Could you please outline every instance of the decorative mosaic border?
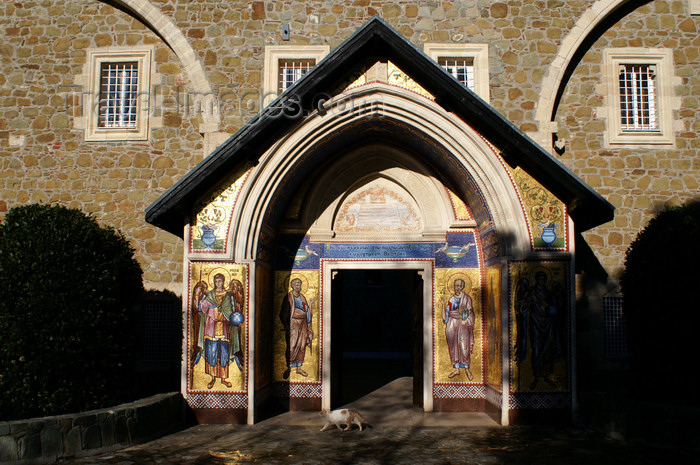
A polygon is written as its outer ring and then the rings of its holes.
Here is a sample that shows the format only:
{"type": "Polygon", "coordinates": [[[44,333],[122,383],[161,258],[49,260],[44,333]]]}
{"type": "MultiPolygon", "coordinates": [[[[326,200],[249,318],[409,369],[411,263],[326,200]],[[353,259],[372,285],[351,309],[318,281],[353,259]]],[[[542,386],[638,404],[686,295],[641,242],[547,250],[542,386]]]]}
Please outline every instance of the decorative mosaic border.
{"type": "Polygon", "coordinates": [[[322,384],[292,383],[280,383],[278,382],[273,384],[273,396],[280,398],[320,398],[322,395],[322,384]]]}
{"type": "MultiPolygon", "coordinates": [[[[240,195],[248,180],[254,168],[252,167],[246,170],[240,177],[232,181],[230,185],[225,190],[229,189],[231,185],[235,184],[239,179],[244,178],[239,187],[235,193],[235,196],[228,212],[229,216],[226,226],[223,245],[223,249],[194,249],[194,235],[193,230],[197,225],[190,225],[190,236],[188,250],[189,255],[203,254],[209,256],[214,255],[227,256],[229,243],[228,236],[233,220],[233,214],[237,206],[240,195]]],[[[214,202],[217,197],[209,199],[209,203],[202,206],[203,208],[214,202]]],[[[196,213],[194,215],[196,219],[196,213]]]]}
{"type": "Polygon", "coordinates": [[[460,199],[465,208],[467,213],[467,217],[460,217],[457,210],[457,206],[453,197],[453,195],[457,196],[445,186],[444,187],[450,200],[450,203],[452,207],[452,211],[455,219],[459,220],[464,221],[474,220],[474,216],[471,211],[468,205],[460,199]]]}
{"type": "Polygon", "coordinates": [[[190,407],[195,408],[248,408],[248,394],[207,394],[189,393],[185,395],[186,401],[190,407]]]}
{"type": "Polygon", "coordinates": [[[478,229],[479,237],[483,258],[483,264],[487,266],[493,263],[500,263],[500,244],[497,233],[493,224],[494,223],[490,223],[481,229],[478,229]]]}
{"type": "MultiPolygon", "coordinates": [[[[248,359],[250,334],[252,327],[249,320],[250,314],[250,266],[247,264],[234,263],[215,261],[210,262],[201,260],[188,260],[187,276],[188,290],[187,294],[186,311],[184,318],[185,329],[184,334],[186,355],[184,361],[186,380],[186,387],[187,395],[212,395],[211,391],[193,389],[191,385],[192,379],[191,372],[194,368],[189,357],[190,350],[192,346],[191,333],[190,328],[192,323],[190,319],[191,318],[190,303],[193,299],[192,293],[193,291],[191,284],[192,280],[192,270],[195,265],[209,265],[234,266],[245,266],[246,281],[245,290],[245,320],[244,320],[246,335],[244,342],[243,379],[243,387],[248,385],[249,368],[250,368],[248,359]]],[[[237,393],[246,393],[247,389],[228,392],[221,395],[237,395],[237,393]]]]}
{"type": "Polygon", "coordinates": [[[486,397],[485,387],[482,385],[465,385],[443,384],[435,384],[433,387],[433,394],[434,398],[443,398],[478,399],[482,399],[486,397]]]}
{"type": "Polygon", "coordinates": [[[509,400],[509,408],[514,409],[541,409],[564,408],[568,408],[572,407],[571,392],[563,392],[561,393],[549,393],[535,394],[511,393],[509,400]]]}

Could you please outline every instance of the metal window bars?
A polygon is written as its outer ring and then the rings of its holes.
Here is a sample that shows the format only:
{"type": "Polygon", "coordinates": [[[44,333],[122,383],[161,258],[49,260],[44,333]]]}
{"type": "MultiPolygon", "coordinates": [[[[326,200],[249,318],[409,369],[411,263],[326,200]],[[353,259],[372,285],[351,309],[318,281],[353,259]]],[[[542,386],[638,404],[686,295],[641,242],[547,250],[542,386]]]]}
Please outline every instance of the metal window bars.
{"type": "Polygon", "coordinates": [[[474,59],[470,57],[442,57],[438,59],[438,64],[458,80],[461,84],[474,91],[475,79],[474,59]]]}
{"type": "Polygon", "coordinates": [[[309,72],[309,70],[315,66],[315,59],[280,59],[278,63],[278,94],[284,92],[303,76],[309,72]]]}
{"type": "Polygon", "coordinates": [[[604,352],[606,357],[612,358],[625,357],[629,356],[627,340],[627,328],[625,316],[623,310],[623,297],[603,297],[604,329],[604,352]]]}
{"type": "Polygon", "coordinates": [[[136,128],[137,123],[138,97],[138,62],[107,62],[101,64],[100,77],[100,90],[98,128],[121,128],[125,129],[136,128]]]}
{"type": "Polygon", "coordinates": [[[621,64],[619,68],[620,112],[622,131],[658,131],[657,108],[655,83],[656,71],[654,65],[634,64],[621,64]]]}

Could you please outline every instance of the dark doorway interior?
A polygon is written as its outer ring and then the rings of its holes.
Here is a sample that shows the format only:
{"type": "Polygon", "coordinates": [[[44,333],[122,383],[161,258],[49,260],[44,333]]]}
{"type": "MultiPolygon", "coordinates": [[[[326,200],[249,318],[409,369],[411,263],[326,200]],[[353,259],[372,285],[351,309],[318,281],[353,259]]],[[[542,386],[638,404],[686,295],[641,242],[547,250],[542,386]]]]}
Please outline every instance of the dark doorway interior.
{"type": "Polygon", "coordinates": [[[416,270],[341,270],[335,276],[332,283],[331,322],[331,407],[335,408],[356,400],[399,377],[414,376],[414,403],[420,403],[422,380],[422,281],[416,270]]]}

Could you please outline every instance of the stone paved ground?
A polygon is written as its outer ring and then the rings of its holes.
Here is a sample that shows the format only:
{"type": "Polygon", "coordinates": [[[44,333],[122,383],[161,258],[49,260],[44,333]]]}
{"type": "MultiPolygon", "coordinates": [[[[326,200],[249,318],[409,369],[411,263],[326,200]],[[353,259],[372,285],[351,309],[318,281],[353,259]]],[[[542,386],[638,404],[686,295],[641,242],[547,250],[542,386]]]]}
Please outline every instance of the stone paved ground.
{"type": "Polygon", "coordinates": [[[212,425],[199,425],[160,439],[127,449],[79,459],[63,460],[57,463],[104,464],[211,464],[218,465],[251,464],[508,464],[699,464],[700,449],[680,449],[648,445],[632,445],[606,439],[594,433],[570,429],[563,430],[541,427],[468,427],[443,428],[384,426],[346,432],[335,430],[319,432],[320,427],[259,425],[252,426],[212,425]]]}

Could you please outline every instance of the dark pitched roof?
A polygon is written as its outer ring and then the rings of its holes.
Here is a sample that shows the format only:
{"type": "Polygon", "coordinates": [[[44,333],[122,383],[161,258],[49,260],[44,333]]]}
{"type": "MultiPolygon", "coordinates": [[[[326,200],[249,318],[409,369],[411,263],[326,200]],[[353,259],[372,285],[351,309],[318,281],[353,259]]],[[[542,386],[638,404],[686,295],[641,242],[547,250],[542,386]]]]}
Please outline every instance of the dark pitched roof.
{"type": "Polygon", "coordinates": [[[253,161],[296,122],[295,118],[279,117],[282,108],[299,103],[304,111],[315,108],[314,96],[333,95],[341,91],[353,69],[370,66],[378,60],[390,60],[435,97],[436,102],[462,119],[493,144],[512,166],[518,165],[567,205],[578,231],[584,231],[613,219],[614,207],[555,158],[474,93],[462,85],[443,69],[378,17],[369,21],[328,55],[311,71],[264,109],[147,208],[145,213],[146,221],[181,237],[186,219],[191,215],[194,204],[211,190],[211,186],[219,184],[235,166],[246,160],[253,161]]]}

